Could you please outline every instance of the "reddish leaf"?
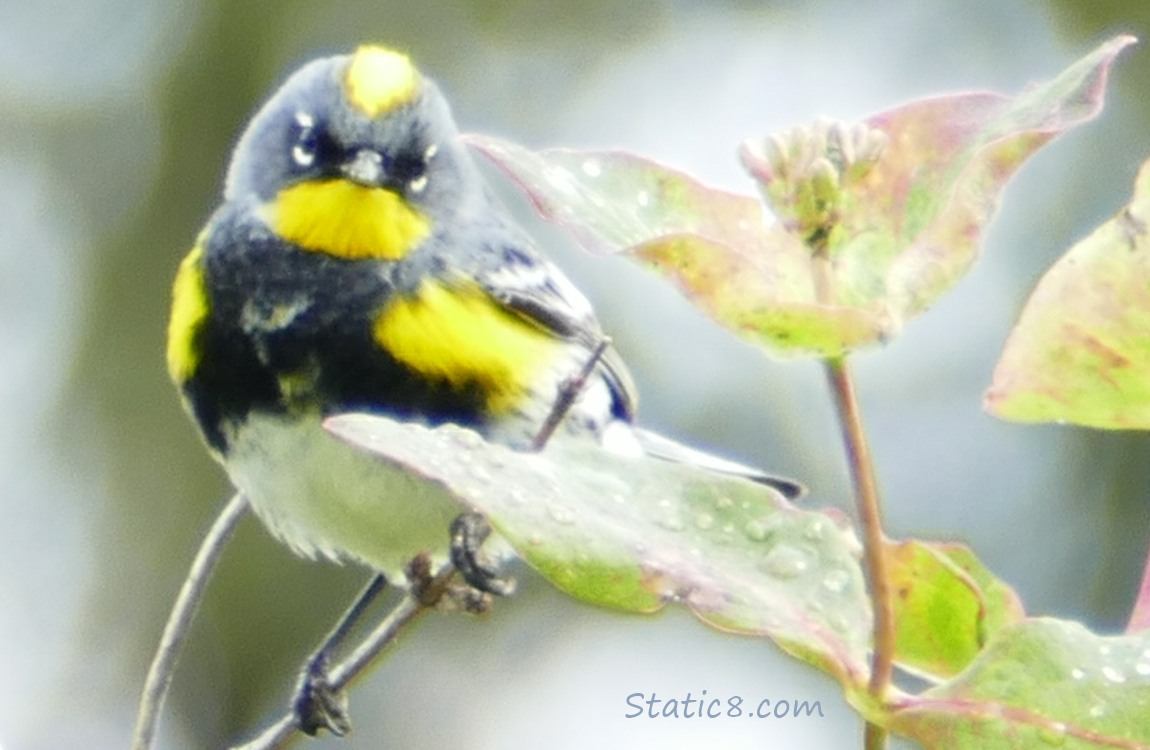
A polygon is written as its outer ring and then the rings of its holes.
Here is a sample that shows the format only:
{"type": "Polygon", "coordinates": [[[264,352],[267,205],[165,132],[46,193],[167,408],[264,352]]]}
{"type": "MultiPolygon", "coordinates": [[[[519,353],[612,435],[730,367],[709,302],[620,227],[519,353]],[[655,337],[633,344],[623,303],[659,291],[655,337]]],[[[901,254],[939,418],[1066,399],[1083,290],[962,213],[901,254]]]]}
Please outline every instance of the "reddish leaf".
{"type": "Polygon", "coordinates": [[[823,125],[788,135],[791,150],[774,148],[780,139],[744,149],[744,156],[782,221],[767,227],[756,200],[705,187],[685,175],[635,156],[616,152],[532,151],[493,138],[469,135],[468,142],[508,173],[546,217],[566,227],[585,247],[597,252],[626,251],[664,274],[721,324],[777,352],[832,356],[891,335],[904,320],[923,311],[964,274],[978,254],[981,231],[991,217],[1003,185],[1030,155],[1060,132],[1092,118],[1099,111],[1110,63],[1132,37],[1117,37],[1066,70],[1054,80],[1010,98],[994,94],[963,94],[919,101],[870,118],[860,127],[842,129],[823,125]],[[817,251],[826,253],[826,266],[811,260],[817,251]],[[873,146],[882,139],[888,143],[881,157],[873,146]]]}
{"type": "Polygon", "coordinates": [[[1141,168],[1130,205],[1075,246],[1049,270],[1035,289],[1006,345],[985,399],[986,407],[997,416],[1018,421],[1064,421],[1097,427],[1146,429],[1150,424],[1150,169],[1150,161],[1141,168]]]}

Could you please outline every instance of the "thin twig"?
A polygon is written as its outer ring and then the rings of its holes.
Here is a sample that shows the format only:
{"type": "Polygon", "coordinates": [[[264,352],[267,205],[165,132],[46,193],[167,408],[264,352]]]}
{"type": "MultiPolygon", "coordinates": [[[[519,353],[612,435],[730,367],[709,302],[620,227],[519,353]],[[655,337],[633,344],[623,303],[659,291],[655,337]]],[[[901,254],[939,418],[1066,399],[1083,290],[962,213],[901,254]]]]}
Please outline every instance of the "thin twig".
{"type": "MultiPolygon", "coordinates": [[[[826,359],[827,373],[837,408],[864,535],[864,561],[869,581],[875,619],[873,656],[868,692],[874,700],[882,702],[891,684],[896,633],[890,583],[884,546],[879,496],[874,468],[859,409],[850,372],[844,358],[826,359]]],[[[887,729],[868,722],[865,734],[865,747],[869,750],[879,750],[886,746],[887,729]]]]}
{"type": "Polygon", "coordinates": [[[171,611],[159,645],[152,661],[141,697],[131,746],[133,750],[149,750],[154,742],[159,720],[172,678],[176,662],[211,575],[239,521],[247,511],[249,505],[243,495],[236,493],[216,518],[203,540],[171,611]]]}
{"type": "MultiPolygon", "coordinates": [[[[434,607],[446,589],[449,581],[456,571],[452,563],[444,563],[426,585],[412,587],[372,632],[348,657],[329,672],[329,682],[334,691],[343,690],[371,664],[383,649],[390,645],[403,630],[422,614],[434,607]]],[[[288,710],[259,736],[248,742],[234,747],[231,750],[269,750],[277,747],[298,732],[298,717],[293,710],[288,710]]]]}
{"type": "Polygon", "coordinates": [[[543,425],[533,441],[532,450],[538,451],[543,449],[582,391],[595,368],[611,343],[611,338],[603,336],[579,372],[562,384],[550,411],[543,425]]]}

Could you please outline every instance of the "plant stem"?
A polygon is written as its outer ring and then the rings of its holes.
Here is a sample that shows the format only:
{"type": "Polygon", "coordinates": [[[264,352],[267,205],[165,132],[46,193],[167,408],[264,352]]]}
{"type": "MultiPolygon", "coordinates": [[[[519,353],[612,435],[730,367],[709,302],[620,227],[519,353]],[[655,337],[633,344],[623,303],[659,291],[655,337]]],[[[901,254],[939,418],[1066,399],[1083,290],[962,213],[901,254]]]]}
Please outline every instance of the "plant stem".
{"type": "MultiPolygon", "coordinates": [[[[895,625],[881,520],[880,503],[873,463],[866,438],[850,372],[845,357],[826,359],[827,373],[838,411],[864,538],[864,562],[869,581],[875,618],[873,658],[868,693],[877,702],[882,702],[891,683],[895,642],[895,625]]],[[[877,725],[868,723],[865,738],[866,750],[878,750],[886,746],[887,730],[877,725]]]]}
{"type": "Polygon", "coordinates": [[[178,655],[190,629],[192,621],[205,592],[210,577],[238,523],[248,510],[248,504],[243,495],[236,493],[217,517],[203,540],[170,614],[159,645],[152,661],[141,697],[131,745],[132,750],[147,750],[153,746],[161,712],[169,689],[178,655]]]}
{"type": "MultiPolygon", "coordinates": [[[[864,561],[874,613],[873,653],[868,693],[875,703],[881,705],[891,684],[896,634],[890,580],[888,575],[877,480],[854,389],[853,380],[844,355],[824,359],[828,380],[835,400],[864,537],[864,561]]],[[[835,291],[833,267],[826,241],[829,231],[811,237],[808,242],[812,250],[812,266],[816,297],[820,304],[829,305],[835,303],[835,291]]],[[[888,731],[880,725],[867,722],[863,744],[866,750],[883,750],[887,744],[888,731]]]]}
{"type": "Polygon", "coordinates": [[[867,722],[864,734],[864,750],[884,750],[887,745],[888,731],[882,726],[867,722]]]}

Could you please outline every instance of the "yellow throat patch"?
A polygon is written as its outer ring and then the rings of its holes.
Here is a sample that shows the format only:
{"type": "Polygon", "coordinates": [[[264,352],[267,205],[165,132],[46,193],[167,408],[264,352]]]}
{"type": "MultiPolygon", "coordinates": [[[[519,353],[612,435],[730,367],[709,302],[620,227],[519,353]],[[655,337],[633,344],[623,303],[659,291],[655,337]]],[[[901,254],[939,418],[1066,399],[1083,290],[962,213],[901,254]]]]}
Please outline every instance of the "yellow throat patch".
{"type": "Polygon", "coordinates": [[[277,235],[309,251],[322,252],[344,259],[368,259],[399,260],[430,234],[429,220],[400,196],[386,189],[361,185],[340,178],[300,183],[281,190],[272,204],[272,226],[277,235]]]}
{"type": "Polygon", "coordinates": [[[414,296],[396,299],[385,308],[376,320],[373,331],[375,339],[397,360],[422,375],[460,389],[475,386],[485,396],[487,409],[495,415],[512,409],[529,390],[542,368],[550,365],[559,348],[557,340],[526,320],[502,307],[482,289],[472,283],[451,288],[434,281],[424,281],[414,296]]]}
{"type": "Polygon", "coordinates": [[[406,55],[378,46],[360,46],[350,60],[344,79],[345,92],[350,103],[371,118],[414,101],[419,89],[419,74],[406,55]]]}

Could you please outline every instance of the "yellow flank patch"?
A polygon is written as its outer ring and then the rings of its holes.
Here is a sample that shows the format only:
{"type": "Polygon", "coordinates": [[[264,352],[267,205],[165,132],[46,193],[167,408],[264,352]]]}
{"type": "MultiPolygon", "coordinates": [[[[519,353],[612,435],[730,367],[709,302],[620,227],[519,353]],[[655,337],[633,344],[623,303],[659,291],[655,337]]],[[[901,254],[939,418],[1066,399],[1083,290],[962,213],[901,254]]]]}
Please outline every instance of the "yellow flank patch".
{"type": "Polygon", "coordinates": [[[195,336],[209,311],[209,302],[205,285],[202,263],[203,249],[198,243],[181,262],[173,286],[173,298],[168,330],[166,357],[169,374],[176,383],[185,382],[194,375],[202,354],[196,347],[195,336]]]}
{"type": "Polygon", "coordinates": [[[280,191],[272,204],[272,227],[279,236],[309,251],[322,252],[345,259],[359,259],[372,258],[390,260],[400,259],[427,237],[430,231],[429,221],[398,195],[386,189],[359,185],[343,178],[299,183],[280,191]]]}
{"type": "Polygon", "coordinates": [[[473,284],[449,288],[438,282],[425,281],[414,296],[397,299],[384,309],[374,325],[375,340],[402,363],[427,377],[461,389],[475,385],[486,397],[488,411],[497,414],[514,407],[527,391],[542,367],[548,366],[558,350],[558,341],[527,321],[503,308],[483,290],[473,284]]]}
{"type": "Polygon", "coordinates": [[[360,46],[351,59],[344,80],[346,94],[350,102],[368,116],[372,118],[413,101],[418,92],[419,75],[407,56],[385,48],[376,46],[360,46]]]}

